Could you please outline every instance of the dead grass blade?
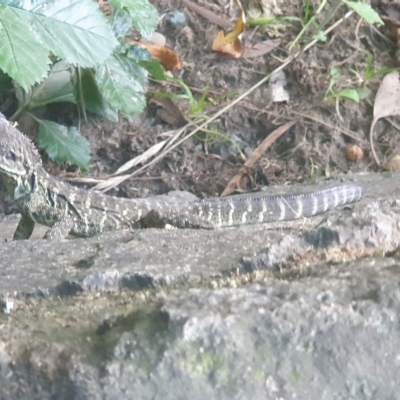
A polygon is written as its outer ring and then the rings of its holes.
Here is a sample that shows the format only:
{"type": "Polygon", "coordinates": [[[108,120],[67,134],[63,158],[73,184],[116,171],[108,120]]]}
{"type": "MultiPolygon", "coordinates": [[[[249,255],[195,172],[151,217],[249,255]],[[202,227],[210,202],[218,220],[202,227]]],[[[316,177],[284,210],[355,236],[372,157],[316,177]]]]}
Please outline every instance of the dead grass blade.
{"type": "Polygon", "coordinates": [[[178,127],[185,125],[187,122],[184,115],[179,108],[171,99],[163,97],[155,96],[150,99],[148,103],[156,105],[161,107],[157,112],[157,116],[159,117],[169,124],[174,125],[178,127]]]}
{"type": "Polygon", "coordinates": [[[373,113],[374,118],[371,124],[369,136],[372,155],[377,165],[381,165],[379,159],[375,151],[373,140],[374,126],[375,128],[376,123],[380,118],[384,118],[390,116],[400,115],[400,76],[397,70],[386,75],[383,79],[377,92],[375,99],[373,113]]]}
{"type": "Polygon", "coordinates": [[[123,165],[113,174],[111,178],[96,184],[93,188],[95,190],[101,190],[105,191],[109,190],[113,188],[125,180],[126,175],[119,177],[115,177],[118,175],[132,168],[137,165],[145,162],[159,152],[163,147],[168,140],[164,140],[154,145],[140,155],[132,159],[123,165]],[[121,182],[118,178],[122,178],[121,182]]]}
{"type": "Polygon", "coordinates": [[[93,187],[94,190],[105,191],[111,190],[111,189],[116,187],[120,184],[126,180],[130,178],[131,175],[122,175],[120,176],[115,176],[110,178],[105,181],[99,183],[93,187]]]}
{"type": "Polygon", "coordinates": [[[263,142],[255,149],[249,158],[239,170],[238,174],[233,177],[221,195],[221,197],[226,196],[236,191],[241,189],[240,183],[247,173],[249,168],[253,166],[255,163],[274,142],[296,123],[296,121],[291,121],[281,126],[275,130],[269,135],[265,138],[263,142]]]}

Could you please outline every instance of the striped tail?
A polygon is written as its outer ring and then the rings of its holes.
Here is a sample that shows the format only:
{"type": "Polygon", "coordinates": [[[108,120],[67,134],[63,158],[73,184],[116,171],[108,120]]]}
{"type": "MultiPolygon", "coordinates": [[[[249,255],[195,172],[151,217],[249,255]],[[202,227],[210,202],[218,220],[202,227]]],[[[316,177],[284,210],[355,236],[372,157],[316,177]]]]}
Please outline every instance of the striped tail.
{"type": "Polygon", "coordinates": [[[191,209],[194,217],[207,222],[211,225],[218,227],[223,227],[281,221],[293,220],[304,217],[310,217],[347,204],[359,201],[363,193],[363,188],[358,185],[347,184],[316,191],[304,194],[286,195],[282,195],[263,197],[229,198],[208,199],[191,202],[191,209]]]}

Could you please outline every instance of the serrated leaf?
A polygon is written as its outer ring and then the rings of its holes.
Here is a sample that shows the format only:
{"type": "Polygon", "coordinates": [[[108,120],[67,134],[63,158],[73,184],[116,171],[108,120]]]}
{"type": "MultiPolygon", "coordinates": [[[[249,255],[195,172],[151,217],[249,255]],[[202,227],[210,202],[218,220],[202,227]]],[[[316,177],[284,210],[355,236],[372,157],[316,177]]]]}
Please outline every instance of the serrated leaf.
{"type": "Polygon", "coordinates": [[[113,16],[112,27],[113,31],[119,36],[125,37],[128,33],[132,26],[132,20],[130,16],[126,11],[119,9],[116,13],[114,17],[113,16]]]}
{"type": "Polygon", "coordinates": [[[152,58],[150,52],[145,48],[139,45],[131,45],[127,52],[127,57],[132,60],[137,61],[142,61],[142,60],[146,61],[150,61],[152,58]]]}
{"type": "Polygon", "coordinates": [[[47,1],[42,10],[44,16],[36,15],[34,28],[38,30],[49,49],[52,53],[61,58],[66,60],[72,64],[77,64],[83,67],[91,67],[104,61],[118,44],[116,39],[110,26],[96,4],[91,0],[58,0],[49,7],[47,1]]]}
{"type": "Polygon", "coordinates": [[[158,20],[158,16],[157,9],[146,0],[110,0],[110,2],[115,9],[123,9],[128,12],[134,24],[138,30],[141,35],[147,39],[150,39],[157,26],[158,20]]]}
{"type": "Polygon", "coordinates": [[[73,75],[76,73],[66,61],[61,61],[55,64],[54,64],[48,77],[39,84],[25,91],[18,87],[16,91],[19,102],[19,109],[24,109],[25,111],[51,103],[60,102],[68,102],[76,104],[74,93],[74,88],[72,83],[73,75]]]}
{"type": "Polygon", "coordinates": [[[135,63],[124,57],[119,57],[110,57],[101,67],[97,69],[95,76],[96,81],[105,99],[114,110],[122,111],[128,115],[132,115],[143,110],[145,106],[145,99],[144,95],[147,78],[147,74],[145,70],[135,63]]]}
{"type": "Polygon", "coordinates": [[[132,77],[133,77],[137,84],[141,85],[141,90],[145,93],[148,80],[148,75],[147,71],[143,68],[135,61],[131,60],[127,57],[119,55],[115,55],[115,58],[126,73],[132,77]]]}
{"type": "Polygon", "coordinates": [[[99,90],[95,80],[94,74],[89,70],[84,70],[82,74],[82,86],[84,105],[87,110],[91,112],[95,113],[108,119],[111,121],[116,122],[118,121],[118,112],[112,109],[108,103],[107,103],[99,90]]]}
{"type": "Polygon", "coordinates": [[[65,162],[78,165],[83,172],[87,172],[90,159],[90,153],[89,142],[82,136],[80,134],[76,127],[67,127],[48,120],[40,120],[38,139],[38,144],[40,148],[45,149],[49,156],[54,162],[61,163],[65,162]]]}
{"type": "Polygon", "coordinates": [[[78,64],[84,67],[92,67],[104,61],[111,53],[118,43],[111,28],[93,0],[58,0],[53,3],[43,0],[36,0],[33,5],[29,2],[22,3],[26,9],[19,8],[14,1],[10,6],[0,6],[0,24],[2,28],[0,32],[0,67],[18,82],[26,89],[33,84],[43,79],[47,72],[50,61],[48,57],[50,51],[56,56],[73,64],[78,64]]]}
{"type": "Polygon", "coordinates": [[[357,1],[358,2],[344,0],[344,2],[348,7],[352,9],[362,18],[366,21],[371,24],[377,23],[378,24],[383,25],[383,22],[378,13],[368,4],[357,1]]]}
{"type": "Polygon", "coordinates": [[[31,25],[23,21],[21,15],[26,13],[21,10],[14,11],[11,7],[7,7],[0,5],[0,68],[5,72],[25,89],[27,89],[36,82],[40,82],[46,76],[49,69],[50,59],[48,58],[49,50],[41,44],[38,36],[32,29],[31,25]],[[31,49],[35,49],[34,53],[31,49]]]}

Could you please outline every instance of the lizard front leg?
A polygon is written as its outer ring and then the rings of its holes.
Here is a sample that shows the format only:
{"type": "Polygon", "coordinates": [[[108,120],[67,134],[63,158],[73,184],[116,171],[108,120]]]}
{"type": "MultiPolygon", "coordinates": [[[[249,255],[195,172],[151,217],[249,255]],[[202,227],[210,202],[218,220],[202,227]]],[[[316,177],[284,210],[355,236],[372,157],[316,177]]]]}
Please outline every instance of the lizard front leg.
{"type": "Polygon", "coordinates": [[[35,226],[35,222],[33,219],[26,215],[22,214],[19,222],[15,232],[14,231],[13,240],[22,240],[29,239],[33,231],[35,226]]]}
{"type": "Polygon", "coordinates": [[[73,223],[71,219],[67,218],[66,218],[57,222],[52,226],[50,230],[47,231],[44,237],[44,239],[59,241],[65,239],[68,235],[73,227],[73,223]]]}

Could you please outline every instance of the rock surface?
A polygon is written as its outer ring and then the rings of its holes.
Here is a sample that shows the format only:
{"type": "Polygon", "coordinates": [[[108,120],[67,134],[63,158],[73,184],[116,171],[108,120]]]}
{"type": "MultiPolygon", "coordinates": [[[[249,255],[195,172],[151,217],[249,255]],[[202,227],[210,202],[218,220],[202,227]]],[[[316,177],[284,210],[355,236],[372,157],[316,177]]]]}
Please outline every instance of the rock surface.
{"type": "MultiPolygon", "coordinates": [[[[400,174],[360,176],[353,179],[367,190],[363,201],[345,209],[305,221],[213,231],[193,230],[153,230],[113,233],[86,240],[70,240],[55,244],[42,240],[0,243],[0,300],[3,311],[0,315],[0,399],[266,399],[394,399],[400,389],[400,337],[399,333],[400,297],[398,249],[400,241],[400,174]]],[[[10,217],[2,223],[2,238],[11,238],[18,219],[10,217]]],[[[299,192],[299,188],[276,188],[280,192],[299,192]]],[[[316,187],[300,187],[305,191],[316,187]]]]}

